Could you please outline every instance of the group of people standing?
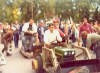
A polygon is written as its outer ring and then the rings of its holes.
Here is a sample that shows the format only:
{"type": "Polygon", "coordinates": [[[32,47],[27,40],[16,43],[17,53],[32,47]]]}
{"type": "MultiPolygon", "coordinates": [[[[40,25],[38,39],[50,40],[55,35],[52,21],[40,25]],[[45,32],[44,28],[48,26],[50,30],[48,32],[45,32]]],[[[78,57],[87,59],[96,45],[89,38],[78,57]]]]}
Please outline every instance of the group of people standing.
{"type": "MultiPolygon", "coordinates": [[[[93,44],[94,43],[99,40],[100,40],[100,20],[95,21],[94,25],[93,25],[89,23],[87,18],[85,17],[84,17],[82,22],[81,22],[78,24],[77,24],[73,22],[70,23],[70,24],[63,20],[61,20],[58,18],[53,18],[49,21],[40,20],[37,24],[35,23],[33,19],[31,19],[27,22],[23,21],[20,25],[17,20],[16,22],[15,20],[15,23],[10,25],[3,26],[3,34],[10,32],[7,30],[11,30],[13,34],[12,33],[12,37],[14,41],[15,48],[19,48],[19,45],[18,44],[20,37],[22,41],[22,46],[26,47],[26,40],[29,39],[31,44],[30,45],[30,46],[24,49],[28,50],[26,49],[31,49],[33,45],[34,42],[37,41],[42,44],[45,44],[47,46],[52,46],[50,45],[55,44],[61,42],[61,43],[63,42],[67,42],[66,45],[70,39],[73,42],[71,43],[78,42],[79,47],[82,40],[82,46],[86,47],[90,49],[93,44]],[[33,37],[34,33],[36,38],[33,37]]],[[[4,39],[6,39],[5,37],[4,39]]],[[[4,49],[3,50],[4,52],[4,49]]]]}

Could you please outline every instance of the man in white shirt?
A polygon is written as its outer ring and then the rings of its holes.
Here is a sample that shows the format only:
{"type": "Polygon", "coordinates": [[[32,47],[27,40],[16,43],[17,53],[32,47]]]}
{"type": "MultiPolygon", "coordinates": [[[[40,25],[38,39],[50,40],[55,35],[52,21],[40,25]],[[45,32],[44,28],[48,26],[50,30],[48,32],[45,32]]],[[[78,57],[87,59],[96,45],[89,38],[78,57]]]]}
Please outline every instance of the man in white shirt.
{"type": "Polygon", "coordinates": [[[59,32],[55,29],[54,30],[54,26],[51,22],[48,27],[48,30],[45,31],[44,36],[44,44],[49,46],[53,44],[57,44],[55,43],[60,42],[62,41],[62,39],[59,32]]]}
{"type": "Polygon", "coordinates": [[[100,40],[100,35],[96,33],[90,33],[92,34],[88,34],[87,37],[87,42],[86,47],[90,49],[92,49],[95,43],[100,40]]]}
{"type": "Polygon", "coordinates": [[[37,33],[37,27],[33,20],[31,18],[30,21],[24,24],[22,30],[23,32],[27,32],[28,31],[29,32],[28,28],[30,28],[28,27],[32,25],[32,29],[31,33],[37,33]],[[33,32],[33,30],[34,30],[34,31],[33,32]]]}
{"type": "Polygon", "coordinates": [[[27,51],[32,50],[33,43],[36,41],[35,37],[33,37],[36,32],[37,34],[37,28],[36,24],[35,24],[33,19],[30,19],[29,22],[24,24],[22,28],[23,34],[24,32],[24,37],[22,39],[22,45],[23,45],[25,50],[27,51]],[[29,40],[29,44],[30,42],[29,47],[25,45],[28,43],[25,41],[29,40]]]}

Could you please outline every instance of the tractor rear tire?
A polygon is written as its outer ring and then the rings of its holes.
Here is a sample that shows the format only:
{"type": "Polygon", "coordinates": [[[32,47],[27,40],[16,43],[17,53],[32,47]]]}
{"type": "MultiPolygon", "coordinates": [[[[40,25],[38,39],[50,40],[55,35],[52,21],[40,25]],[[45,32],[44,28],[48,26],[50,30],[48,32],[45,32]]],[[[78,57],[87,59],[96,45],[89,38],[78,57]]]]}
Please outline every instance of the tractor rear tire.
{"type": "Polygon", "coordinates": [[[38,70],[37,68],[36,73],[44,73],[43,67],[43,63],[42,58],[40,55],[36,57],[36,58],[38,65],[38,70]]]}

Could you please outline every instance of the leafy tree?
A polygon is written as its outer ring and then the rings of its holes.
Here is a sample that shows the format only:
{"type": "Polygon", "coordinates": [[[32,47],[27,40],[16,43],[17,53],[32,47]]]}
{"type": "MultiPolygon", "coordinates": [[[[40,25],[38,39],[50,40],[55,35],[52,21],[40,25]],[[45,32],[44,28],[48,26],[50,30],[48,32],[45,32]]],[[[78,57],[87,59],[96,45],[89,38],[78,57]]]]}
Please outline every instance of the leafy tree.
{"type": "MultiPolygon", "coordinates": [[[[30,19],[28,18],[34,18],[36,20],[46,18],[53,17],[55,15],[62,15],[63,18],[66,18],[71,16],[75,21],[76,21],[80,20],[83,16],[87,16],[89,17],[91,13],[89,10],[92,9],[90,10],[95,10],[95,6],[93,9],[92,4],[95,3],[96,3],[100,5],[100,1],[98,0],[0,0],[0,21],[3,21],[12,22],[16,20],[23,20],[23,19],[27,21],[28,20],[30,19]]],[[[96,11],[94,15],[98,14],[96,13],[96,11]]]]}

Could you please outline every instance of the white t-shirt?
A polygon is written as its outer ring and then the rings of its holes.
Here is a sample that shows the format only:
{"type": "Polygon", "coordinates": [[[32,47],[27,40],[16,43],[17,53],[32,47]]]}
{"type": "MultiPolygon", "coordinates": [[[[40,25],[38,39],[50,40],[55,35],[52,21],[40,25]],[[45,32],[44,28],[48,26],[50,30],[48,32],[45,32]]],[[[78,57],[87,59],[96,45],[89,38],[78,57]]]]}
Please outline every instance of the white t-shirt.
{"type": "Polygon", "coordinates": [[[99,35],[96,33],[90,33],[92,34],[88,34],[87,37],[87,45],[86,43],[87,48],[90,48],[91,45],[97,41],[100,40],[100,35],[99,35]]]}
{"type": "MultiPolygon", "coordinates": [[[[25,23],[22,28],[22,31],[25,32],[27,31],[29,27],[29,23],[25,23]]],[[[34,24],[32,26],[33,33],[36,33],[37,31],[37,26],[38,25],[34,24]]]]}
{"type": "Polygon", "coordinates": [[[19,29],[19,24],[13,24],[12,29],[15,31],[19,29]]]}
{"type": "Polygon", "coordinates": [[[56,43],[58,41],[62,41],[62,39],[59,32],[55,29],[54,28],[53,32],[49,32],[51,31],[49,29],[45,31],[44,36],[44,42],[45,44],[56,43]]]}

